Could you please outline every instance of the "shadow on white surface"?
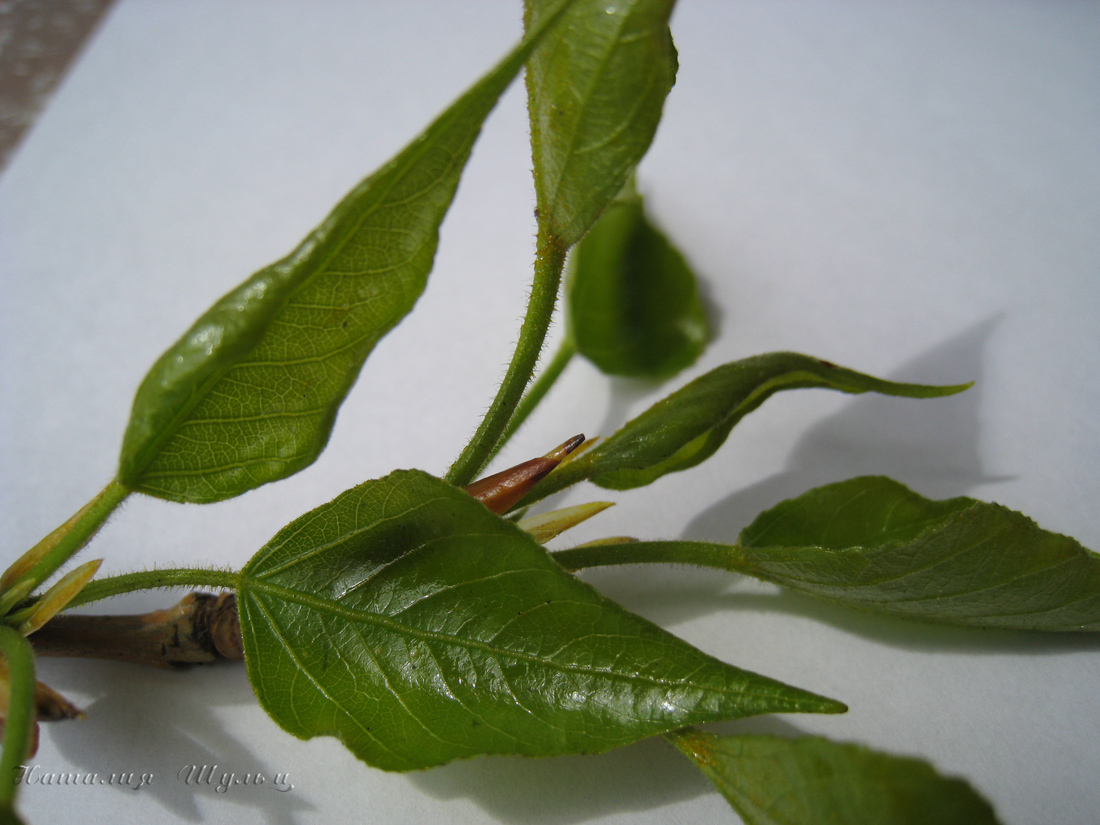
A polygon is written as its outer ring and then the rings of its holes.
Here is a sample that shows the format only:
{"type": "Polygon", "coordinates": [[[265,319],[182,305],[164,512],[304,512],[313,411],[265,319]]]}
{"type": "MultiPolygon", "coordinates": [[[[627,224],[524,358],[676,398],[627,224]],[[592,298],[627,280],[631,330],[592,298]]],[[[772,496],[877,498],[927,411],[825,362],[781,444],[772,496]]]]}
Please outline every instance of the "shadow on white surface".
{"type": "Polygon", "coordinates": [[[977,324],[904,365],[887,378],[896,381],[951,384],[975,381],[975,386],[961,394],[947,398],[919,400],[878,396],[871,393],[858,397],[805,433],[792,451],[785,470],[747,488],[734,492],[695,517],[682,533],[684,539],[730,541],[761,512],[788,498],[797,496],[814,487],[863,475],[888,475],[932,498],[958,496],[979,484],[1007,479],[985,476],[979,451],[983,356],[988,339],[1001,319],[1000,314],[977,324]]]}
{"type": "Polygon", "coordinates": [[[193,668],[186,672],[159,670],[123,663],[76,660],[75,667],[45,668],[44,678],[62,692],[77,691],[102,697],[85,707],[87,718],[78,723],[52,725],[47,728],[53,745],[77,772],[102,774],[111,770],[153,775],[153,782],[143,787],[113,786],[116,791],[131,796],[151,796],[175,819],[197,822],[205,819],[198,801],[202,797],[262,811],[268,821],[277,825],[293,825],[297,813],[313,808],[298,795],[277,791],[272,784],[281,766],[249,750],[226,731],[214,708],[255,705],[255,700],[244,669],[238,662],[193,668]],[[216,789],[223,774],[233,771],[239,778],[244,771],[265,775],[265,785],[235,786],[219,793],[216,789]],[[184,771],[189,766],[211,766],[212,785],[183,781],[189,776],[196,780],[199,774],[184,771]]]}
{"type": "Polygon", "coordinates": [[[566,756],[547,759],[516,757],[487,757],[457,762],[411,776],[414,785],[429,796],[444,800],[468,798],[501,822],[568,825],[622,813],[652,811],[671,804],[713,793],[713,788],[691,764],[663,739],[652,739],[596,756],[566,756]]]}

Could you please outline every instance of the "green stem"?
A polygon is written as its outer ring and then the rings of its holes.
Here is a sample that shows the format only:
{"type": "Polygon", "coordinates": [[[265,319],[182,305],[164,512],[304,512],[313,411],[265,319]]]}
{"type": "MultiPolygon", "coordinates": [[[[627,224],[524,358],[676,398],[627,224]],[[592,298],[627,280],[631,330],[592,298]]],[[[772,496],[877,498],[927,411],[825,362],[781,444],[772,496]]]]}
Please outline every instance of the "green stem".
{"type": "Polygon", "coordinates": [[[0,616],[4,615],[32,589],[47,579],[87,544],[114,511],[130,493],[130,489],[116,479],[108,484],[101,492],[66,522],[49,534],[7,569],[0,583],[4,593],[0,600],[0,616]]]}
{"type": "Polygon", "coordinates": [[[8,711],[3,730],[3,747],[0,760],[0,814],[11,821],[15,821],[13,807],[17,786],[15,779],[17,770],[26,756],[30,743],[30,738],[36,718],[35,691],[36,684],[34,654],[26,639],[9,627],[0,626],[0,649],[6,662],[10,683],[10,691],[8,711]]]}
{"type": "Polygon", "coordinates": [[[566,250],[557,236],[540,228],[533,283],[525,317],[513,357],[497,394],[474,436],[447,473],[446,480],[456,486],[464,486],[473,481],[488,461],[515,412],[536,366],[553,314],[560,285],[566,250]]]}
{"type": "Polygon", "coordinates": [[[565,337],[553,358],[524,395],[490,455],[490,461],[510,439],[533,411],[556,382],[576,353],[576,347],[571,337],[565,337]]]}
{"type": "Polygon", "coordinates": [[[236,572],[198,568],[183,568],[181,569],[158,569],[131,573],[93,580],[68,604],[66,608],[71,608],[110,597],[138,590],[175,587],[212,587],[230,589],[237,589],[240,582],[240,574],[236,572]]]}
{"type": "Polygon", "coordinates": [[[655,541],[583,546],[553,553],[554,560],[567,569],[573,571],[595,567],[647,563],[684,564],[716,568],[736,572],[751,572],[745,569],[743,553],[738,546],[713,543],[688,541],[655,541]]]}

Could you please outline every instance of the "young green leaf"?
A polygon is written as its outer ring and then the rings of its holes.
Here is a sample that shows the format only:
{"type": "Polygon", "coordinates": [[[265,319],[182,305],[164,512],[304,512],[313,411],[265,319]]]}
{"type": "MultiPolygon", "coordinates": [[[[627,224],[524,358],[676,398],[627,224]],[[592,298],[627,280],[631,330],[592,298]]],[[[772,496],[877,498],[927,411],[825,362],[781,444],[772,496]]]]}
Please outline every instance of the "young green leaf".
{"type": "Polygon", "coordinates": [[[518,47],[447,110],[394,159],[356,187],[290,255],[260,271],[217,302],[157,361],[139,388],[122,447],[119,478],[127,487],[170,500],[204,502],[221,500],[295,473],[313,462],[325,446],[339,406],[376,342],[410,311],[425,286],[437,246],[439,226],[453,198],[463,168],[485,118],[563,6],[556,3],[518,47]]]}
{"type": "Polygon", "coordinates": [[[993,808],[965,780],[942,777],[926,761],[889,755],[857,745],[840,743],[817,737],[792,739],[763,735],[720,736],[690,729],[669,735],[673,744],[699,767],[748,825],[787,825],[792,822],[824,825],[997,825],[993,808]]]}
{"type": "Polygon", "coordinates": [[[542,497],[586,478],[609,489],[627,489],[647,485],[667,473],[688,469],[706,460],[722,445],[737,422],[777,391],[806,388],[825,388],[855,394],[871,391],[881,394],[914,398],[933,398],[959,393],[971,385],[930,386],[886,381],[797,353],[771,353],[725,364],[697,378],[624,425],[618,432],[581,456],[566,463],[536,488],[535,495],[542,497]]]}
{"type": "MultiPolygon", "coordinates": [[[[541,224],[566,248],[576,243],[615,196],[650,145],[660,119],[664,101],[675,80],[678,59],[667,25],[675,0],[577,0],[560,23],[537,48],[528,64],[527,77],[538,212],[541,224]]],[[[547,0],[525,0],[525,22],[529,31],[541,23],[553,4],[547,0]]]]}
{"type": "Polygon", "coordinates": [[[1100,630],[1100,556],[1069,537],[1044,530],[1026,516],[1002,506],[961,497],[933,502],[886,477],[864,477],[817,488],[762,513],[741,535],[738,568],[754,576],[855,606],[911,617],[956,624],[1036,630],[1100,630]]]}
{"type": "Polygon", "coordinates": [[[863,477],[817,488],[766,511],[742,532],[738,545],[687,541],[638,542],[613,546],[582,547],[556,552],[553,557],[567,569],[639,563],[697,564],[740,572],[851,606],[912,618],[959,625],[1052,631],[1100,631],[1100,556],[1069,537],[1043,530],[1025,516],[1002,506],[961,497],[935,502],[885,477],[863,477]]]}
{"type": "Polygon", "coordinates": [[[840,704],[721,663],[613,603],[562,570],[530,536],[457,489],[418,471],[403,471],[356,487],[287,526],[244,567],[237,594],[248,675],[262,705],[282,727],[301,738],[333,734],[366,763],[393,771],[421,768],[480,753],[512,753],[536,756],[603,751],[690,723],[772,712],[839,712],[840,704]]]}
{"type": "Polygon", "coordinates": [[[646,218],[642,198],[632,190],[616,198],[574,250],[567,290],[568,323],[577,350],[606,374],[653,378],[667,378],[693,363],[703,351],[708,332],[706,314],[697,293],[695,276],[679,251],[646,218]]]}

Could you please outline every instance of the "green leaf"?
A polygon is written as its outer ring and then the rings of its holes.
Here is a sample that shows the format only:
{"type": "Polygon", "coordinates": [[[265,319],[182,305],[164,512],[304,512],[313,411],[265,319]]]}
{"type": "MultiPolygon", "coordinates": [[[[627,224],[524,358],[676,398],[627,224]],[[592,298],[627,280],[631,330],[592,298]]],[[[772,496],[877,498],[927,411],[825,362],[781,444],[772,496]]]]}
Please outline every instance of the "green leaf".
{"type": "Polygon", "coordinates": [[[864,477],[817,488],[762,513],[741,535],[739,569],[754,576],[851,605],[894,614],[954,624],[1037,630],[1100,630],[1100,556],[1066,536],[1043,530],[1026,516],[1002,506],[961,497],[934,502],[885,477],[864,477]]]}
{"type": "Polygon", "coordinates": [[[815,737],[792,739],[763,735],[720,736],[695,730],[675,733],[668,738],[706,775],[748,825],[931,825],[997,825],[993,808],[965,780],[943,777],[923,760],[893,756],[853,744],[838,743],[815,737]]]}
{"type": "Polygon", "coordinates": [[[297,472],[313,462],[325,446],[339,407],[376,342],[410,311],[425,286],[437,246],[439,226],[453,198],[462,171],[484,119],[562,7],[559,3],[518,47],[385,166],[358,185],[290,255],[260,271],[217,302],[154,365],[138,391],[122,448],[119,478],[127,487],[170,500],[201,502],[219,501],[297,472]]]}
{"type": "Polygon", "coordinates": [[[563,465],[536,488],[536,496],[542,497],[586,478],[607,489],[629,489],[651,483],[666,473],[688,469],[710,457],[724,442],[734,426],[773,394],[784,389],[825,388],[855,394],[871,391],[881,394],[914,398],[931,398],[956,394],[971,385],[931,386],[890,382],[840,367],[826,361],[794,353],[771,353],[725,364],[696,379],[639,415],[602,443],[563,465]]]}
{"type": "Polygon", "coordinates": [[[512,753],[536,756],[602,751],[694,722],[774,712],[839,712],[843,705],[719,662],[606,599],[559,567],[531,537],[459,490],[418,471],[403,471],[356,487],[287,526],[244,567],[238,588],[239,610],[248,675],[263,707],[282,727],[297,736],[335,735],[364,762],[393,771],[422,768],[481,753],[512,753]]]}
{"type": "Polygon", "coordinates": [[[3,657],[0,667],[0,681],[4,682],[0,689],[4,690],[6,710],[1,721],[3,746],[0,758],[0,810],[0,822],[18,823],[22,821],[15,812],[14,803],[18,785],[13,779],[30,751],[35,731],[36,717],[35,691],[36,687],[34,654],[30,645],[22,635],[6,625],[0,625],[0,653],[3,657]]]}
{"type": "MultiPolygon", "coordinates": [[[[648,149],[660,119],[664,100],[676,79],[677,57],[667,25],[675,0],[578,0],[535,52],[528,64],[527,78],[538,211],[541,224],[567,248],[578,241],[621,188],[632,170],[648,149]]],[[[541,22],[552,4],[546,0],[525,0],[525,21],[528,31],[541,22]]]]}
{"type": "Polygon", "coordinates": [[[606,374],[665,379],[693,363],[703,351],[708,333],[706,314],[697,293],[695,275],[679,251],[646,218],[642,198],[632,191],[616,199],[573,251],[571,275],[567,283],[567,307],[571,334],[578,350],[606,374]]]}

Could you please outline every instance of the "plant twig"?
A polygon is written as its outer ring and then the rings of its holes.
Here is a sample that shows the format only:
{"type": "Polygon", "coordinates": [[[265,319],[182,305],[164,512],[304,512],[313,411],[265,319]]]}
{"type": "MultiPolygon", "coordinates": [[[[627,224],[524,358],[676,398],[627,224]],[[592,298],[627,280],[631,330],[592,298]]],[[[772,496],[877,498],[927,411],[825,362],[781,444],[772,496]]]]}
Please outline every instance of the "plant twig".
{"type": "Polygon", "coordinates": [[[537,364],[553,314],[561,281],[566,251],[560,239],[554,235],[540,231],[531,294],[517,344],[505,376],[491,405],[473,437],[452,466],[445,477],[447,481],[457,486],[463,486],[471,482],[485,466],[513,416],[537,364]]]}
{"type": "Polygon", "coordinates": [[[230,592],[219,596],[194,591],[173,607],[140,615],[98,616],[61,614],[49,622],[30,639],[37,655],[112,659],[168,668],[189,664],[213,662],[220,659],[244,660],[235,595],[230,592]]]}
{"type": "Polygon", "coordinates": [[[576,353],[576,347],[571,337],[567,336],[561,343],[553,358],[524,394],[515,411],[489,457],[490,461],[510,439],[533,411],[552,387],[576,353]]]}

